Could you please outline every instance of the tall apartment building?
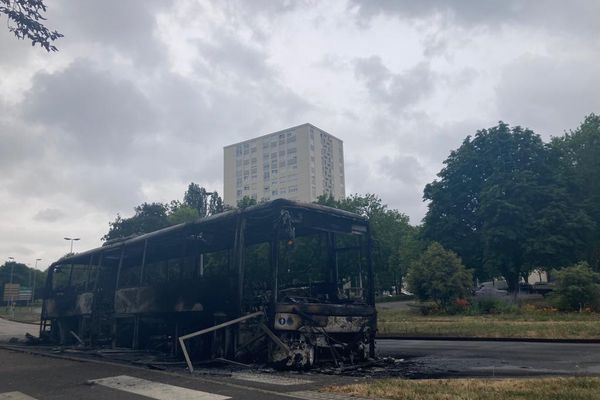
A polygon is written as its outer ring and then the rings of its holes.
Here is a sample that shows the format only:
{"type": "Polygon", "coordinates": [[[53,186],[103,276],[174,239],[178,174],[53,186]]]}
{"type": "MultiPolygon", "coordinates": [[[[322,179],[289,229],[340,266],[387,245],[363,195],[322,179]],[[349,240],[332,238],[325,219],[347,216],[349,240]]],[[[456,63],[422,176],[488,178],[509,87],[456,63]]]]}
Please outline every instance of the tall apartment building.
{"type": "Polygon", "coordinates": [[[246,196],[253,198],[258,201],[282,198],[307,202],[315,201],[321,194],[330,193],[336,198],[345,197],[345,185],[343,147],[343,142],[332,135],[310,124],[305,124],[297,126],[224,147],[224,203],[235,206],[239,200],[246,196]]]}

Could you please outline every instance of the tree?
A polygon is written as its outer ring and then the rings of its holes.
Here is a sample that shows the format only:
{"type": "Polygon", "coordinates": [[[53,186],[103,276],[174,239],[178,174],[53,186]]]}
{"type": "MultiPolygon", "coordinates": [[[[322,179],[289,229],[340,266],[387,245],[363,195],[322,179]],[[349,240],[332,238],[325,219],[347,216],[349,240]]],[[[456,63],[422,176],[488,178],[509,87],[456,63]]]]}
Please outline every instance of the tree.
{"type": "Polygon", "coordinates": [[[556,298],[560,308],[567,311],[574,310],[580,311],[587,307],[597,310],[600,308],[600,273],[594,272],[586,262],[582,262],[563,269],[557,273],[557,285],[556,298]]]}
{"type": "Polygon", "coordinates": [[[553,268],[576,261],[585,243],[582,238],[592,225],[588,216],[569,195],[566,184],[556,172],[558,161],[550,148],[543,143],[540,137],[530,130],[517,127],[512,128],[501,122],[498,126],[477,132],[474,138],[467,137],[458,150],[451,152],[437,180],[425,187],[424,199],[430,201],[424,223],[424,234],[427,239],[434,240],[459,254],[467,266],[475,270],[477,276],[482,279],[499,274],[505,278],[510,290],[516,292],[520,278],[536,267],[553,268]]]}
{"type": "Polygon", "coordinates": [[[19,39],[28,39],[32,41],[32,46],[38,44],[49,52],[59,50],[51,43],[64,35],[56,31],[52,31],[45,27],[41,21],[45,20],[43,15],[46,11],[46,6],[42,0],[0,0],[0,13],[5,14],[8,19],[8,29],[19,39]]]}
{"type": "Polygon", "coordinates": [[[225,211],[225,206],[222,199],[216,191],[211,194],[209,203],[208,208],[209,215],[213,215],[218,214],[225,211]]]}
{"type": "Polygon", "coordinates": [[[148,233],[169,226],[188,222],[192,222],[198,219],[225,211],[226,207],[221,198],[217,192],[208,192],[207,190],[192,182],[189,185],[185,193],[183,202],[178,200],[174,200],[167,204],[159,203],[144,203],[136,207],[134,216],[128,218],[124,218],[118,215],[114,221],[109,223],[109,231],[101,240],[110,240],[148,233]]]}
{"type": "Polygon", "coordinates": [[[184,195],[183,203],[188,206],[197,210],[199,216],[203,218],[208,215],[209,194],[206,189],[193,182],[189,184],[189,185],[184,195]]]}
{"type": "Polygon", "coordinates": [[[135,212],[134,217],[126,218],[122,218],[119,214],[114,221],[109,223],[109,231],[102,239],[106,241],[114,239],[128,237],[134,235],[138,235],[155,231],[161,229],[170,225],[167,214],[168,210],[168,206],[162,203],[144,203],[134,208],[135,212]]]}
{"type": "Polygon", "coordinates": [[[378,289],[391,289],[393,285],[399,293],[403,283],[403,277],[406,273],[408,266],[417,256],[422,247],[418,235],[418,228],[409,225],[409,217],[396,210],[388,208],[379,197],[373,194],[359,195],[355,194],[336,201],[331,195],[323,195],[318,198],[317,203],[355,213],[369,218],[374,242],[374,268],[378,283],[378,289]]]}
{"type": "Polygon", "coordinates": [[[237,204],[237,208],[242,209],[255,205],[257,205],[257,200],[248,196],[244,196],[242,199],[238,200],[237,204]]]}
{"type": "Polygon", "coordinates": [[[469,297],[473,286],[472,273],[462,263],[459,257],[453,252],[445,249],[441,244],[434,241],[426,250],[410,267],[408,275],[409,290],[421,301],[434,301],[441,309],[445,310],[453,303],[457,300],[469,297]]]}
{"type": "Polygon", "coordinates": [[[46,278],[46,273],[29,267],[25,264],[13,261],[7,261],[2,265],[0,267],[0,298],[1,298],[5,283],[11,283],[11,273],[12,275],[12,282],[20,285],[24,287],[31,287],[35,284],[33,282],[35,279],[36,294],[37,292],[36,298],[40,297],[40,291],[43,290],[46,278]]]}
{"type": "Polygon", "coordinates": [[[169,225],[175,225],[183,223],[192,222],[197,220],[200,218],[197,210],[191,207],[175,202],[178,204],[174,207],[172,207],[167,218],[169,225]]]}
{"type": "Polygon", "coordinates": [[[554,138],[551,143],[560,161],[561,172],[568,185],[570,197],[578,200],[587,214],[594,223],[594,227],[585,239],[586,244],[585,253],[582,258],[586,259],[595,271],[600,271],[600,115],[590,114],[575,131],[571,131],[560,137],[554,138]]]}

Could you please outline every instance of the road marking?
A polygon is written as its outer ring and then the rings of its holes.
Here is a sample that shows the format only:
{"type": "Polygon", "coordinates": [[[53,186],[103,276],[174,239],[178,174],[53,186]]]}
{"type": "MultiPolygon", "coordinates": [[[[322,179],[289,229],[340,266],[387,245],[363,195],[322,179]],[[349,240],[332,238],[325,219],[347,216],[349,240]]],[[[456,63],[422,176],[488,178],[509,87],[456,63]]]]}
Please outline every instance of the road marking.
{"type": "Polygon", "coordinates": [[[272,384],[273,385],[287,386],[307,384],[312,383],[312,381],[303,379],[295,378],[289,378],[276,375],[270,375],[254,373],[233,373],[231,376],[236,379],[260,383],[272,384]]]}
{"type": "Polygon", "coordinates": [[[220,395],[156,382],[124,375],[93,380],[88,382],[111,388],[148,397],[153,399],[162,400],[221,400],[230,399],[230,397],[220,395]]]}
{"type": "Polygon", "coordinates": [[[11,392],[0,393],[0,400],[36,400],[36,399],[21,392],[15,391],[11,392]]]}

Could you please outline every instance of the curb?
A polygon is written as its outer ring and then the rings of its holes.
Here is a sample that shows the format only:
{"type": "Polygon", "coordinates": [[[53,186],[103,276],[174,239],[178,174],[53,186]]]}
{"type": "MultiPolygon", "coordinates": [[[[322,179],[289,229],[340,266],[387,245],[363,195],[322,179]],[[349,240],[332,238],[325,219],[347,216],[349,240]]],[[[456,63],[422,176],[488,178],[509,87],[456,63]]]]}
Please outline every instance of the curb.
{"type": "Polygon", "coordinates": [[[600,339],[564,339],[542,338],[528,338],[492,337],[488,338],[484,337],[457,337],[435,336],[405,336],[383,335],[376,336],[376,340],[413,340],[436,341],[450,341],[485,342],[516,342],[539,343],[556,343],[589,344],[600,344],[600,339]]]}

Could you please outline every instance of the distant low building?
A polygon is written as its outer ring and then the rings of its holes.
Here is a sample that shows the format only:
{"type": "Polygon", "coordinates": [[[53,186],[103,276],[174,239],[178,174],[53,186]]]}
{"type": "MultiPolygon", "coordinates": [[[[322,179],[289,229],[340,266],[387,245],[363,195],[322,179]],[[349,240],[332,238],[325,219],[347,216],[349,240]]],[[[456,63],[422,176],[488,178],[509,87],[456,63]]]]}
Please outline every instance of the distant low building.
{"type": "Polygon", "coordinates": [[[224,147],[224,203],[235,206],[239,200],[247,196],[258,201],[282,198],[307,202],[315,201],[321,194],[330,194],[335,198],[343,198],[345,194],[345,185],[343,141],[313,125],[307,123],[224,147]]]}

